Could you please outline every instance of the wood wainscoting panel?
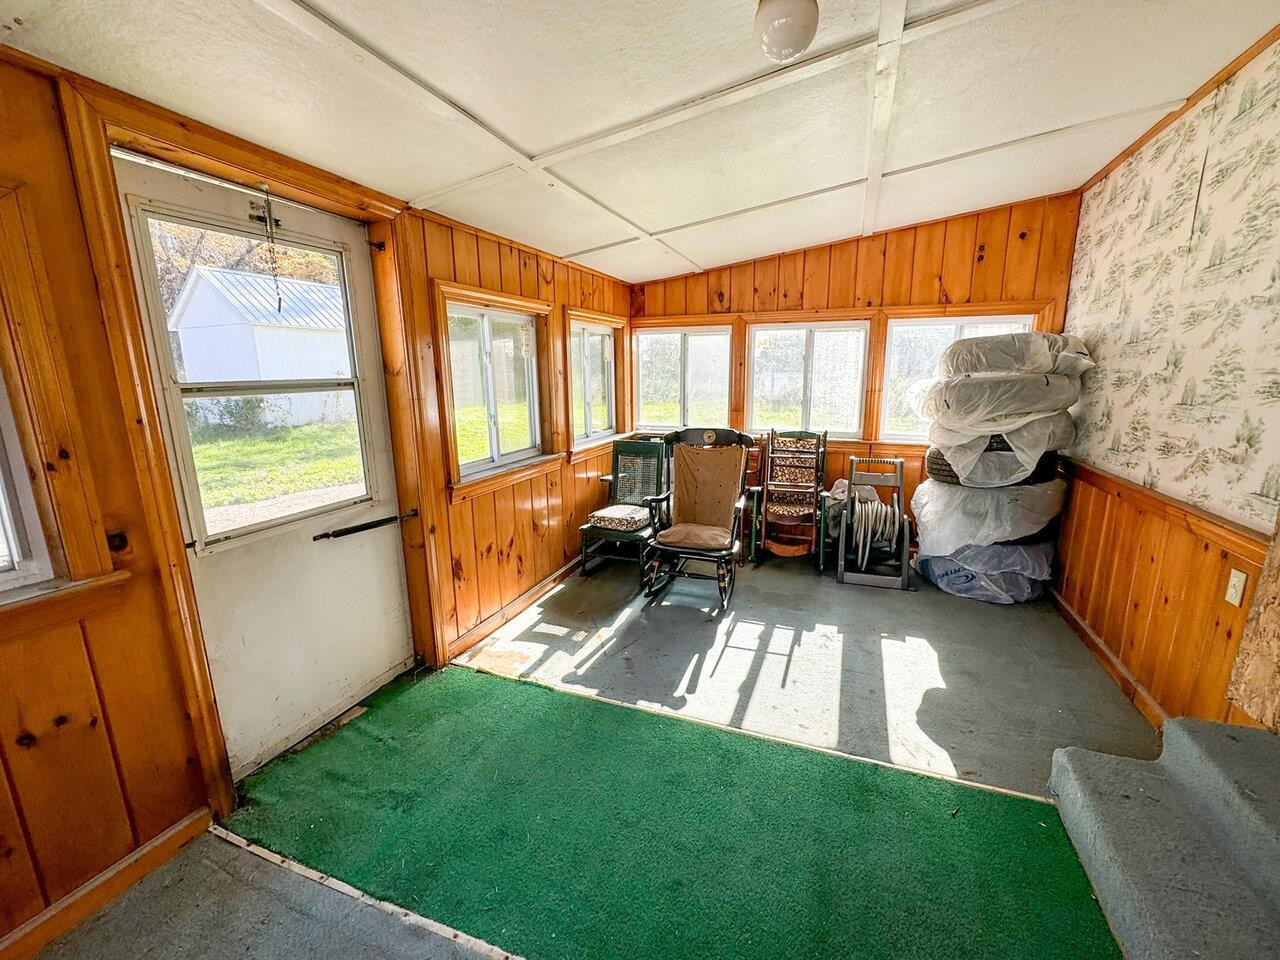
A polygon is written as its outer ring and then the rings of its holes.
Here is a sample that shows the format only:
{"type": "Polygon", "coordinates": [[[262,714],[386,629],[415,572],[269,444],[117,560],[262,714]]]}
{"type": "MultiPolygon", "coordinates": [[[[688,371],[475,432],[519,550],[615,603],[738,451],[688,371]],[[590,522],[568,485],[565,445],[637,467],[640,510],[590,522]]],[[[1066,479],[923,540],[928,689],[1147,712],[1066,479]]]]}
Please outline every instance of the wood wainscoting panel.
{"type": "Polygon", "coordinates": [[[1065,616],[1151,722],[1159,727],[1167,717],[1187,716],[1240,723],[1255,723],[1226,700],[1227,684],[1268,542],[1263,536],[1086,465],[1073,464],[1070,494],[1058,547],[1058,568],[1054,597],[1065,616]],[[1241,607],[1224,600],[1231,569],[1242,570],[1249,578],[1241,607]]]}

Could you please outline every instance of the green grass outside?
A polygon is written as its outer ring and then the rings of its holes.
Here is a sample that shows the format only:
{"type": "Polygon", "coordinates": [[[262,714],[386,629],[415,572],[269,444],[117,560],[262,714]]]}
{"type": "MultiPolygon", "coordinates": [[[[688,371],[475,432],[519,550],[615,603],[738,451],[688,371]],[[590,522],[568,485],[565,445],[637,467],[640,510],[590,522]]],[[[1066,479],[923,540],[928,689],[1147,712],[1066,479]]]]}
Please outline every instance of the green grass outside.
{"type": "MultiPolygon", "coordinates": [[[[487,413],[484,405],[474,405],[455,409],[455,434],[459,464],[465,464],[480,460],[488,460],[491,455],[489,446],[487,413]]],[[[527,403],[499,405],[499,434],[501,446],[508,452],[529,447],[529,412],[527,403]]]]}
{"type": "Polygon", "coordinates": [[[258,502],[294,493],[361,482],[363,475],[357,427],[354,421],[335,424],[318,423],[277,429],[255,436],[207,440],[193,444],[193,452],[203,505],[207,508],[258,502]]]}

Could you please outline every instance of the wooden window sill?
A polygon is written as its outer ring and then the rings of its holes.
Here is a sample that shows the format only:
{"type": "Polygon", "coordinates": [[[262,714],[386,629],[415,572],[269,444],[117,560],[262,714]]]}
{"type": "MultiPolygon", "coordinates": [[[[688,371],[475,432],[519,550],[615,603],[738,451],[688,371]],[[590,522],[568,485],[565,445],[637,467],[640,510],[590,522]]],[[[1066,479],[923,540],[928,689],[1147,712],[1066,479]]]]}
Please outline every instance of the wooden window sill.
{"type": "Polygon", "coordinates": [[[448,496],[450,504],[459,503],[512,485],[518,482],[548,473],[567,461],[567,453],[554,453],[537,456],[513,465],[507,464],[466,478],[460,482],[449,487],[448,496]]]}
{"type": "Polygon", "coordinates": [[[574,463],[610,446],[615,442],[632,438],[632,434],[628,432],[608,434],[609,435],[575,441],[575,445],[569,452],[569,462],[574,463]]]}
{"type": "Polygon", "coordinates": [[[32,633],[80,620],[113,607],[121,601],[124,585],[131,575],[128,570],[118,570],[105,575],[78,581],[51,581],[36,588],[27,588],[13,592],[17,595],[8,601],[0,594],[0,637],[9,638],[32,633]]]}

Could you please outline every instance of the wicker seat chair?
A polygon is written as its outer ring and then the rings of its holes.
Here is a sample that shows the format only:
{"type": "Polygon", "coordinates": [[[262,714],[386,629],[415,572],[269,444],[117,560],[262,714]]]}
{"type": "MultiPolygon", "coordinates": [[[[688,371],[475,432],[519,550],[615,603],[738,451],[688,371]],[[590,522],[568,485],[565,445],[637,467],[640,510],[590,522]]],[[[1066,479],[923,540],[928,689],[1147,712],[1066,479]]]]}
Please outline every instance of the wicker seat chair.
{"type": "Polygon", "coordinates": [[[617,545],[628,544],[637,545],[635,560],[640,558],[644,546],[654,534],[648,500],[663,490],[666,479],[667,446],[663,443],[654,441],[616,441],[613,445],[611,474],[600,478],[609,485],[609,505],[588,514],[587,522],[580,527],[581,541],[580,575],[585,576],[594,571],[589,564],[595,559],[595,570],[609,559],[618,557],[617,545]]]}
{"type": "Polygon", "coordinates": [[[678,577],[716,581],[722,608],[727,608],[736,580],[736,568],[742,561],[741,529],[745,495],[745,475],[748,449],[754,442],[750,436],[731,429],[692,428],[667,434],[662,443],[670,451],[667,462],[669,481],[665,492],[648,499],[654,533],[646,543],[642,559],[642,582],[646,596],[654,597],[678,577]],[[686,568],[692,560],[715,565],[714,575],[686,568]]]}
{"type": "Polygon", "coordinates": [[[765,550],[777,556],[804,556],[812,553],[817,547],[819,496],[823,486],[827,440],[826,432],[792,431],[780,432],[773,429],[766,440],[761,469],[761,504],[757,519],[760,541],[765,550]]]}

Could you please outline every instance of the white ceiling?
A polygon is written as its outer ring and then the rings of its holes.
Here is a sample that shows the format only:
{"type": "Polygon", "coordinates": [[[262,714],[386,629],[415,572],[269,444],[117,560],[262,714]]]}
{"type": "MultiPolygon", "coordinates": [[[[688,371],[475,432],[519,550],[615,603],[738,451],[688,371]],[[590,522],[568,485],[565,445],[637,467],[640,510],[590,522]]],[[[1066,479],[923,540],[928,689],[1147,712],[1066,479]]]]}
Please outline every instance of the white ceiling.
{"type": "Polygon", "coordinates": [[[819,0],[823,25],[802,62],[782,69],[764,61],[750,35],[755,0],[469,0],[66,0],[0,0],[1,41],[187,115],[414,203],[636,282],[1074,188],[1276,23],[1276,0],[819,0]]]}

